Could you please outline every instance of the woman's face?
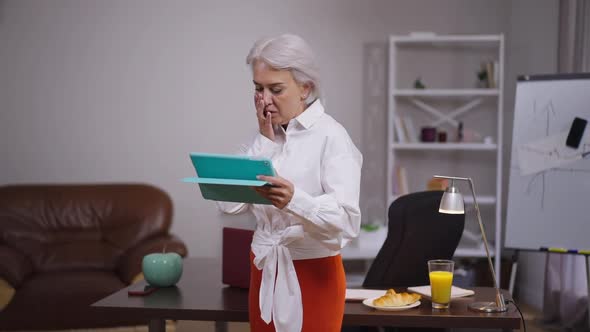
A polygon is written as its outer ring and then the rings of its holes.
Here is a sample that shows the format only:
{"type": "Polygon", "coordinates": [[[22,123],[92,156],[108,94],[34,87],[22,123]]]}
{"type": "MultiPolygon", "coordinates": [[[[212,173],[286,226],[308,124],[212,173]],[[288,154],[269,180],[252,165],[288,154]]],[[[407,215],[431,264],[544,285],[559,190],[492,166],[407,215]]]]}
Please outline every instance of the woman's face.
{"type": "Polygon", "coordinates": [[[264,112],[270,112],[273,125],[282,125],[287,124],[292,119],[296,117],[303,112],[306,99],[310,89],[308,84],[298,84],[294,79],[292,73],[288,70],[278,70],[271,67],[262,61],[255,61],[253,67],[253,80],[255,87],[255,94],[258,94],[264,101],[264,112]]]}

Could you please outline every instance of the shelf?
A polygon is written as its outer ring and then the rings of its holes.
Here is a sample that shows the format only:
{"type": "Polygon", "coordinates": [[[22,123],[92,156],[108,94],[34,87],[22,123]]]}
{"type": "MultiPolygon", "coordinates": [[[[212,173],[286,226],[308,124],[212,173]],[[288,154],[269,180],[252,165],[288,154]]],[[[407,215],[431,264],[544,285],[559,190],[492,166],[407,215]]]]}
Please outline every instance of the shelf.
{"type": "Polygon", "coordinates": [[[491,143],[492,144],[480,143],[435,143],[393,143],[391,148],[395,150],[470,150],[491,151],[495,151],[497,148],[497,144],[491,143]]]}
{"type": "Polygon", "coordinates": [[[381,248],[387,236],[387,227],[380,227],[378,230],[369,232],[361,230],[359,237],[341,250],[342,259],[347,260],[359,260],[374,259],[381,248]]]}
{"type": "MultiPolygon", "coordinates": [[[[494,196],[477,196],[477,200],[479,205],[494,205],[496,202],[496,197],[494,196]]],[[[473,204],[473,200],[472,196],[470,196],[464,195],[464,202],[467,204],[473,204]]]]}
{"type": "MultiPolygon", "coordinates": [[[[478,194],[477,199],[479,205],[492,205],[496,204],[496,197],[491,195],[479,195],[478,194]]],[[[463,193],[464,201],[467,204],[473,204],[473,200],[472,196],[464,194],[463,193]]],[[[393,195],[389,197],[388,207],[391,202],[392,202],[400,196],[398,195],[393,195]]]]}
{"type": "MultiPolygon", "coordinates": [[[[482,244],[482,246],[480,247],[459,247],[456,249],[453,257],[457,258],[472,257],[487,257],[485,250],[485,249],[482,244]]],[[[495,248],[491,245],[489,245],[490,256],[493,257],[495,256],[495,248]]]]}
{"type": "MultiPolygon", "coordinates": [[[[503,34],[465,35],[440,35],[420,32],[407,35],[390,35],[389,40],[387,128],[387,178],[385,196],[388,204],[400,196],[392,195],[400,181],[402,191],[425,190],[426,181],[408,184],[408,179],[425,178],[437,173],[435,169],[462,169],[464,174],[471,173],[477,178],[486,178],[490,180],[477,198],[477,202],[488,220],[494,219],[494,234],[488,234],[491,241],[502,244],[502,143],[503,121],[504,54],[505,40],[503,34]],[[486,132],[486,136],[493,137],[493,143],[487,144],[480,140],[476,142],[455,142],[451,133],[449,142],[421,142],[417,139],[422,126],[458,128],[460,121],[468,121],[470,129],[486,132]],[[493,60],[494,77],[497,83],[491,88],[477,88],[472,83],[476,61],[485,62],[487,71],[489,62],[493,60]],[[424,89],[415,89],[411,83],[414,77],[420,77],[425,69],[448,65],[450,59],[455,59],[452,70],[437,72],[430,81],[439,82],[424,89]],[[491,158],[493,152],[495,160],[482,168],[479,161],[480,157],[491,158]],[[410,172],[400,174],[395,167],[402,167],[410,172]],[[414,62],[413,66],[407,66],[404,62],[414,62]],[[427,61],[424,67],[417,62],[427,61]],[[422,163],[427,159],[435,162],[422,163]]],[[[486,250],[477,236],[475,241],[464,243],[456,250],[455,257],[486,258],[486,250]]],[[[468,217],[473,217],[474,202],[471,192],[463,191],[468,217]]],[[[500,257],[502,247],[498,245],[489,248],[491,256],[500,257]]],[[[500,280],[501,267],[499,260],[494,262],[497,281],[500,280]]],[[[464,232],[462,238],[469,238],[464,232]]],[[[383,215],[387,220],[386,210],[383,215]]]]}
{"type": "Polygon", "coordinates": [[[409,44],[432,43],[498,43],[502,40],[502,36],[498,35],[439,35],[433,34],[431,35],[417,35],[395,36],[391,36],[391,42],[398,44],[409,44]]]}
{"type": "Polygon", "coordinates": [[[405,96],[412,97],[410,96],[433,97],[467,97],[490,96],[499,96],[499,89],[490,89],[482,88],[480,89],[394,89],[392,92],[394,96],[405,96]]]}

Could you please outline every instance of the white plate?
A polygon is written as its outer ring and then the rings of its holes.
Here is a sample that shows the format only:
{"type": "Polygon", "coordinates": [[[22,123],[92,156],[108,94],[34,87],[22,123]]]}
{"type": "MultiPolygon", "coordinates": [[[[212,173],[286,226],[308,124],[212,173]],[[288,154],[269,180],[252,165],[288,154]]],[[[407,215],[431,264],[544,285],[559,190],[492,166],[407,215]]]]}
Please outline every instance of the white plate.
{"type": "Polygon", "coordinates": [[[375,298],[371,298],[365,299],[362,303],[365,305],[375,309],[387,311],[397,311],[404,310],[416,307],[418,307],[421,303],[419,300],[411,304],[402,306],[377,306],[373,305],[373,301],[379,297],[373,297],[375,298]]]}
{"type": "Polygon", "coordinates": [[[381,296],[386,293],[386,290],[382,290],[362,289],[346,289],[346,294],[345,299],[348,301],[358,301],[360,302],[368,298],[377,297],[381,296]]]}
{"type": "MultiPolygon", "coordinates": [[[[451,291],[451,298],[455,298],[469,296],[474,295],[475,292],[472,290],[460,288],[461,287],[452,286],[451,291]]],[[[429,285],[424,286],[408,287],[408,291],[409,291],[423,295],[427,297],[431,297],[431,289],[429,285]]]]}

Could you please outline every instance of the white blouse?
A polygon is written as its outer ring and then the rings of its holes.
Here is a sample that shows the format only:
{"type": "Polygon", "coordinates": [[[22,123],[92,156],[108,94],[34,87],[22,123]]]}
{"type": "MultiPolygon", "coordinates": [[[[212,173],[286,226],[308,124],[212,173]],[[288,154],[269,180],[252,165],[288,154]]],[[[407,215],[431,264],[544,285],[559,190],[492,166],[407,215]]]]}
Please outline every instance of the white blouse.
{"type": "Polygon", "coordinates": [[[282,126],[275,126],[275,142],[258,133],[251,145],[246,148],[246,155],[270,158],[277,174],[294,184],[294,194],[287,206],[281,210],[271,205],[218,202],[219,209],[227,213],[236,214],[250,209],[258,221],[252,245],[255,266],[264,272],[259,297],[261,317],[266,323],[273,321],[277,332],[301,331],[303,312],[301,298],[301,292],[292,260],[327,257],[339,254],[339,250],[359,234],[361,217],[359,203],[362,156],[350,138],[344,127],[326,113],[320,101],[316,100],[304,112],[290,121],[285,132],[282,126]]]}

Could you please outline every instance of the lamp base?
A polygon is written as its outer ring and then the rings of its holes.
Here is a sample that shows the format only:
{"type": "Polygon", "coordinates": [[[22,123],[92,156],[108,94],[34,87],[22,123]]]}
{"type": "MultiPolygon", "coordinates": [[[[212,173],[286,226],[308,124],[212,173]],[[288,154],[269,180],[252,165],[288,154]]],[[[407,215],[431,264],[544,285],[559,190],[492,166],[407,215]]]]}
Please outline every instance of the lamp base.
{"type": "Polygon", "coordinates": [[[498,306],[495,302],[474,302],[468,306],[470,310],[481,312],[490,313],[497,313],[504,312],[508,310],[507,306],[501,306],[503,307],[498,306]]]}

